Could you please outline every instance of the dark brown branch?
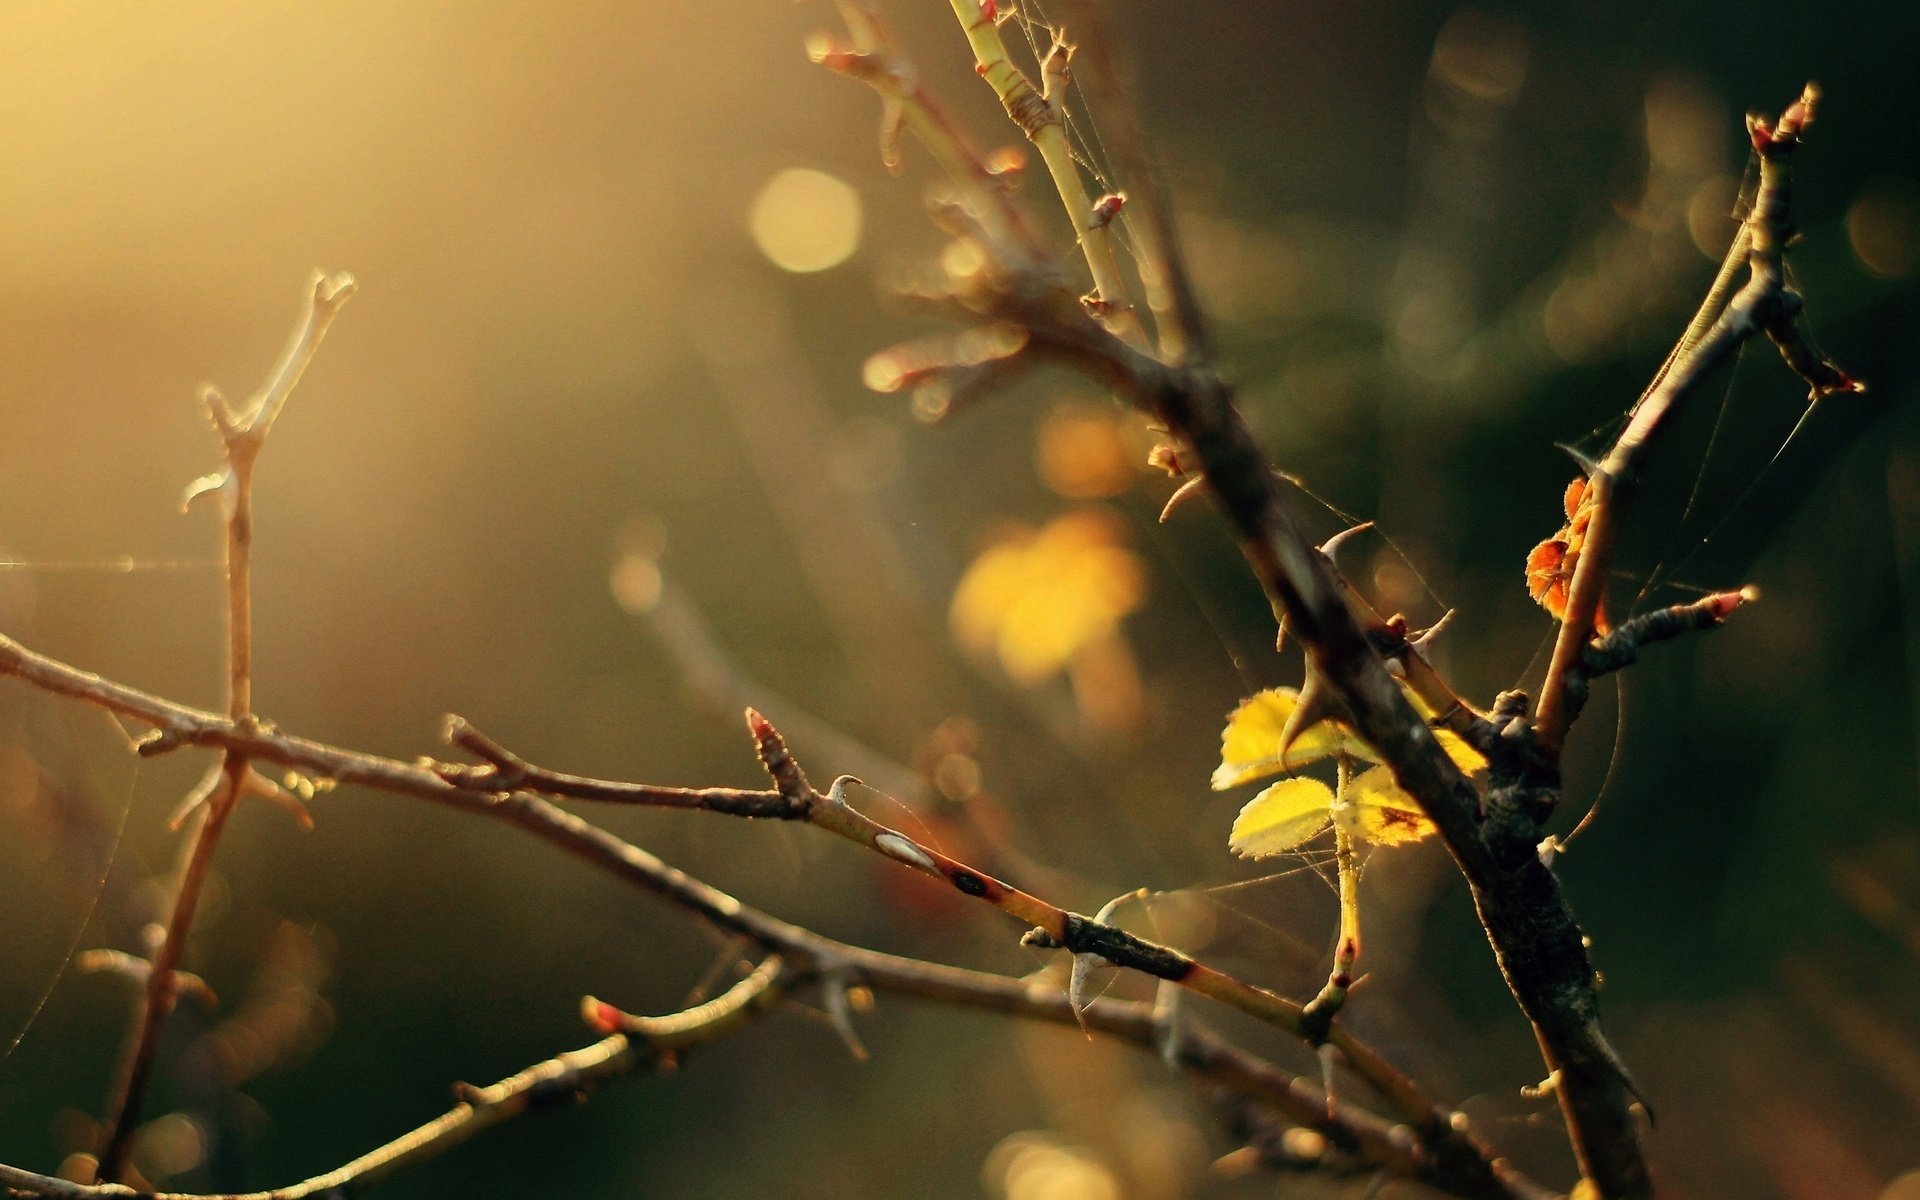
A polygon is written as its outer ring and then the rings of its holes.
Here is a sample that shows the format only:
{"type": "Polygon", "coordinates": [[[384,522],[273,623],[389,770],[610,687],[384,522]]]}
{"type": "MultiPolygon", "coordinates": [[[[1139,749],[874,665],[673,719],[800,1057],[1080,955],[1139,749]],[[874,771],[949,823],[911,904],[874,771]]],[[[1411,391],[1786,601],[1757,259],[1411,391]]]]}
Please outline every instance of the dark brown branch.
{"type": "Polygon", "coordinates": [[[1757,599],[1758,593],[1752,587],[1737,591],[1714,593],[1695,601],[1652,611],[1625,623],[1604,638],[1591,643],[1580,661],[1579,674],[1589,681],[1634,664],[1642,648],[1689,633],[1717,628],[1738,608],[1757,599]]]}

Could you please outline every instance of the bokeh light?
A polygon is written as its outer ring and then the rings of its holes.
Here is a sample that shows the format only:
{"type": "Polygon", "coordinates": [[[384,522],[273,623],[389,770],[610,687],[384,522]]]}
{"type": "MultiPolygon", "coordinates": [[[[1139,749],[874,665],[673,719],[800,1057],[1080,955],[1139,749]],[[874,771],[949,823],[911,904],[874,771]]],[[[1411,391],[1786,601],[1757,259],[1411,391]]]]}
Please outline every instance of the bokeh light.
{"type": "Polygon", "coordinates": [[[795,273],[816,273],[846,262],[858,248],[863,221],[858,194],[847,183],[821,171],[798,168],[783,170],[771,178],[753,201],[749,224],[756,245],[778,268],[795,273]]]}
{"type": "Polygon", "coordinates": [[[1882,278],[1897,279],[1911,274],[1920,260],[1920,185],[1905,177],[1888,177],[1872,181],[1856,198],[1846,214],[1846,232],[1855,257],[1867,271],[1882,278]]]}

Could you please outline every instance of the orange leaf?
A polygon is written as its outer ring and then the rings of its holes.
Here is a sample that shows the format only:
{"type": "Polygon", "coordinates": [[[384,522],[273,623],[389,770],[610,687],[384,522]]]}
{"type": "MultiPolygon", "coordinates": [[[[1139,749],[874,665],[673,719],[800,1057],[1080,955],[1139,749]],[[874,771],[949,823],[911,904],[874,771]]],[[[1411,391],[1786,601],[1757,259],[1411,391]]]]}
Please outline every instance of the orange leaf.
{"type": "MultiPolygon", "coordinates": [[[[1562,503],[1568,522],[1551,537],[1535,546],[1527,559],[1526,576],[1530,596],[1557,619],[1563,619],[1569,598],[1571,583],[1594,511],[1587,478],[1577,476],[1565,489],[1562,503]]],[[[1612,627],[1605,614],[1603,602],[1595,612],[1595,632],[1604,636],[1612,627]]]]}

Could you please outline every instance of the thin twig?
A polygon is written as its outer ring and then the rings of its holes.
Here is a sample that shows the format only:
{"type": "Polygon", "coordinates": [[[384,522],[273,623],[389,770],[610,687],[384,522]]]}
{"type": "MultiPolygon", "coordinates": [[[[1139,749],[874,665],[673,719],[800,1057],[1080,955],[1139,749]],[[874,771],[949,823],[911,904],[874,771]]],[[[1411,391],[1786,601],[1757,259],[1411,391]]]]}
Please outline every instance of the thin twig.
{"type": "MultiPolygon", "coordinates": [[[[197,484],[188,498],[215,491],[224,502],[226,599],[228,634],[227,710],[236,728],[252,725],[252,633],[251,554],[253,531],[252,484],[254,466],[267,436],[338,311],[355,289],[353,277],[316,272],[310,281],[306,304],[295,334],[268,381],[243,413],[233,410],[215,388],[207,387],[202,396],[221,439],[227,467],[220,477],[197,484]]],[[[100,1153],[97,1178],[115,1183],[125,1176],[162,1032],[180,993],[178,969],[219,839],[234,808],[248,794],[273,794],[277,789],[254,772],[246,755],[229,751],[188,799],[186,812],[204,805],[159,947],[154,954],[139,1016],[117,1071],[108,1106],[107,1136],[100,1153]]]]}

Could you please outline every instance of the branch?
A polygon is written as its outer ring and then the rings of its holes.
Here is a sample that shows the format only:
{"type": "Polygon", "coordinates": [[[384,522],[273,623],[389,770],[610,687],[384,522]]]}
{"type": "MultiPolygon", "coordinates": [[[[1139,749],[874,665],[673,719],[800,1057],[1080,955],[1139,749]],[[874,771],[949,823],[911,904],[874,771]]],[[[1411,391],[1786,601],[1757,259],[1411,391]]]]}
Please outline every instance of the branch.
{"type": "MultiPolygon", "coordinates": [[[[1234,407],[1230,388],[1208,363],[1192,357],[1170,366],[1105,330],[1067,296],[1045,269],[1006,260],[966,278],[955,296],[977,319],[1026,329],[1036,352],[1057,357],[1095,377],[1166,426],[1182,460],[1199,469],[1276,613],[1306,647],[1309,675],[1375,750],[1433,821],[1474,894],[1477,911],[1510,990],[1534,1027],[1548,1070],[1560,1080],[1557,1092],[1581,1173],[1606,1196],[1639,1197],[1651,1191],[1628,1075],[1600,1026],[1593,968],[1580,930],[1550,868],[1539,860],[1532,840],[1507,837],[1507,823],[1485,827],[1479,790],[1461,774],[1404,696],[1381,651],[1383,622],[1355,610],[1335,569],[1299,528],[1269,460],[1234,407]]],[[[1455,698],[1417,653],[1396,658],[1413,691],[1450,727],[1485,732],[1479,718],[1455,698]]],[[[1188,296],[1180,314],[1189,345],[1206,345],[1197,307],[1188,296]]],[[[1160,229],[1161,250],[1171,261],[1179,246],[1168,218],[1160,229]]],[[[1526,722],[1512,726],[1524,742],[1526,722]]]]}
{"type": "Polygon", "coordinates": [[[68,1200],[102,1200],[109,1197],[144,1197],[150,1200],[294,1200],[359,1191],[414,1164],[430,1159],[490,1128],[525,1113],[577,1101],[604,1081],[671,1063],[675,1055],[729,1033],[779,998],[780,959],[772,959],[710,1003],[667,1017],[635,1019],[635,1033],[615,1033],[591,1045],[549,1058],[487,1088],[455,1084],[458,1103],[445,1114],[327,1173],[282,1188],[237,1194],[150,1193],[115,1184],[85,1185],[0,1164],[0,1185],[13,1194],[68,1200]]]}
{"type": "Polygon", "coordinates": [[[1072,46],[1057,37],[1041,65],[1045,91],[1037,90],[1023,71],[1012,62],[1000,33],[993,0],[951,0],[951,6],[973,50],[979,74],[993,89],[1008,114],[1040,154],[1071,223],[1094,284],[1094,291],[1085,299],[1089,309],[1107,328],[1130,344],[1143,348],[1147,341],[1117,263],[1109,226],[1118,208],[1104,212],[1087,193],[1064,128],[1072,46]]]}
{"type": "MultiPolygon", "coordinates": [[[[300,324],[276,368],[244,412],[235,412],[214,387],[204,389],[203,400],[220,436],[227,465],[223,473],[198,481],[188,492],[187,501],[212,491],[224,500],[226,600],[228,635],[227,709],[236,727],[253,724],[251,562],[253,527],[252,490],[253,468],[267,436],[335,316],[356,287],[351,275],[314,272],[300,324]]],[[[154,953],[139,1014],[117,1070],[105,1121],[109,1131],[99,1157],[98,1178],[114,1183],[124,1177],[163,1029],[176,1003],[180,987],[179,966],[217,844],[234,807],[247,795],[277,795],[278,789],[253,770],[246,755],[228,751],[188,797],[174,820],[176,828],[191,815],[199,815],[159,948],[154,953]]]]}
{"type": "Polygon", "coordinates": [[[1710,375],[1755,333],[1766,333],[1790,367],[1808,383],[1814,403],[1831,394],[1863,390],[1859,384],[1813,349],[1804,329],[1801,297],[1787,285],[1783,251],[1794,235],[1790,211],[1790,162],[1806,126],[1812,121],[1819,91],[1810,83],[1774,126],[1760,116],[1749,117],[1748,129],[1760,166],[1760,184],[1751,213],[1698,317],[1650,389],[1630,413],[1628,423],[1591,475],[1586,493],[1592,513],[1569,588],[1566,606],[1534,723],[1536,744],[1549,761],[1556,761],[1574,712],[1569,689],[1578,685],[1579,665],[1592,636],[1612,565],[1626,492],[1643,467],[1656,436],[1710,375]],[[1731,297],[1703,333],[1698,331],[1727,289],[1742,252],[1749,268],[1749,282],[1731,297]]]}
{"type": "Polygon", "coordinates": [[[823,33],[809,39],[807,49],[811,61],[873,87],[882,99],[881,156],[889,170],[900,171],[898,142],[901,129],[910,130],[953,181],[969,211],[984,225],[1001,253],[1022,256],[1038,253],[1038,244],[1008,196],[1005,180],[982,159],[920,81],[917,69],[900,51],[869,0],[837,0],[837,5],[852,38],[852,46],[842,45],[823,33]]]}
{"type": "MultiPolygon", "coordinates": [[[[903,994],[1062,1024],[1082,1023],[1090,1031],[1127,1040],[1171,1056],[1184,1067],[1260,1099],[1296,1122],[1454,1195],[1536,1200],[1549,1194],[1496,1158],[1463,1127],[1431,1103],[1410,1130],[1335,1101],[1303,1081],[1147,1004],[1096,999],[1080,1009],[1058,988],[894,956],[834,941],[762,912],[662,862],[653,855],[523,790],[500,794],[490,777],[466,786],[436,768],[352,751],[288,735],[259,720],[246,723],[176,703],[52,660],[0,634],[0,672],[46,691],[74,698],[154,729],[138,747],[148,756],[190,746],[215,749],[327,779],[415,797],[514,826],[638,889],[660,897],[728,933],[737,934],[808,973],[903,994]]],[[[0,1183],[34,1194],[75,1198],[135,1195],[117,1186],[93,1188],[0,1166],[0,1183]]],[[[1336,1024],[1332,1040],[1364,1078],[1393,1079],[1398,1073],[1336,1024]]],[[[368,1157],[400,1153],[420,1139],[433,1137],[459,1109],[368,1157]]],[[[792,800],[780,791],[753,793],[710,788],[709,794],[792,800]]],[[[1418,1096],[1408,1083],[1390,1097],[1398,1108],[1412,1108],[1418,1096]]],[[[268,1193],[210,1200],[291,1200],[306,1193],[268,1193]]],[[[579,1065],[564,1055],[519,1077],[579,1065]]],[[[580,1052],[594,1062],[611,1053],[610,1039],[580,1052]]],[[[661,795],[694,796],[701,790],[649,789],[661,795]]],[[[489,740],[463,739],[462,744],[493,745],[489,740]]]]}
{"type": "Polygon", "coordinates": [[[1030,928],[1027,943],[1086,955],[1169,982],[1214,999],[1318,1045],[1325,1041],[1340,1050],[1353,1068],[1415,1125],[1443,1124],[1447,1118],[1407,1077],[1337,1023],[1322,1019],[1304,1025],[1302,1005],[1246,982],[1170,947],[1153,943],[1105,922],[1065,910],[860,813],[845,800],[846,789],[860,781],[843,775],[824,793],[813,788],[775,728],[756,711],[748,709],[748,723],[763,761],[776,783],[775,790],[685,789],[598,779],[552,771],[531,764],[458,717],[448,718],[448,740],[487,762],[485,767],[433,763],[436,775],[463,788],[486,792],[530,791],[560,797],[652,807],[701,810],[733,816],[803,822],[843,838],[1005,912],[1030,928]]]}

